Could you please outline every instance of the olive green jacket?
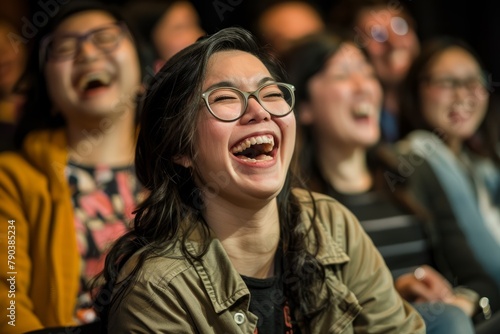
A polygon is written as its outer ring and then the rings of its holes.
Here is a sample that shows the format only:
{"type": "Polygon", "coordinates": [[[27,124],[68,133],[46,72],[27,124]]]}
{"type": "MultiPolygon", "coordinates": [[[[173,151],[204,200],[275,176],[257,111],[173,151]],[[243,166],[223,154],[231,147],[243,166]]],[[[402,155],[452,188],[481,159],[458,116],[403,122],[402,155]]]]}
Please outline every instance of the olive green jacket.
{"type": "MultiPolygon", "coordinates": [[[[148,259],[139,271],[138,280],[110,309],[108,327],[110,333],[232,333],[244,333],[253,334],[257,323],[257,316],[248,311],[249,307],[250,293],[241,277],[232,265],[220,241],[214,237],[210,241],[208,251],[200,261],[190,261],[183,257],[179,249],[173,252],[177,254],[148,259]]],[[[302,333],[425,333],[424,322],[413,308],[402,300],[394,288],[392,277],[380,255],[353,215],[335,200],[324,195],[314,194],[317,210],[317,220],[320,224],[320,242],[322,246],[317,257],[326,268],[326,283],[317,297],[318,303],[330,297],[326,311],[315,317],[309,326],[310,330],[301,327],[302,333]]],[[[312,223],[313,209],[311,197],[303,190],[298,189],[293,192],[301,201],[303,208],[301,218],[305,228],[312,223]]],[[[199,234],[194,232],[187,244],[188,251],[195,252],[199,249],[199,234]]],[[[123,280],[136,264],[137,255],[127,262],[120,275],[123,280]]],[[[284,281],[300,285],[300,277],[294,278],[285,274],[284,281]]],[[[309,244],[316,243],[310,237],[309,244]]]]}

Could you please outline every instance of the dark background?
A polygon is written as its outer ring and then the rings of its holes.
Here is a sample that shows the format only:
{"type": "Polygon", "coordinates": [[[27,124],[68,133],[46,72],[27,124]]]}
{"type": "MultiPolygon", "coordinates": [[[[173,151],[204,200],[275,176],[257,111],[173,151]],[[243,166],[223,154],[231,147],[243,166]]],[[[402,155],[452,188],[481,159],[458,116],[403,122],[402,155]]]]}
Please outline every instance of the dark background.
{"type": "MultiPolygon", "coordinates": [[[[467,42],[477,51],[491,75],[491,79],[494,84],[498,81],[500,87],[500,11],[496,9],[500,6],[493,0],[467,0],[398,0],[411,11],[417,23],[417,32],[421,40],[437,35],[445,34],[461,38],[467,42]]],[[[203,27],[208,33],[212,33],[222,28],[237,25],[251,30],[253,21],[269,0],[191,0],[199,12],[203,27]]],[[[13,21],[21,25],[23,15],[30,20],[36,11],[40,10],[39,2],[46,3],[50,1],[63,3],[69,0],[0,0],[0,15],[9,17],[13,21]]],[[[336,4],[336,0],[310,0],[320,11],[327,24],[331,8],[336,4]]],[[[113,0],[105,2],[112,2],[119,5],[138,0],[113,0]]]]}
{"type": "MultiPolygon", "coordinates": [[[[467,0],[399,0],[403,5],[408,8],[413,15],[417,23],[417,33],[422,41],[433,36],[446,34],[464,39],[477,51],[491,75],[491,81],[500,83],[500,8],[500,3],[493,0],[467,0]]],[[[257,15],[261,7],[266,1],[238,0],[221,0],[220,2],[227,4],[233,3],[232,11],[228,10],[224,12],[222,21],[216,11],[213,0],[192,0],[200,13],[205,31],[210,32],[232,25],[236,25],[251,28],[252,21],[257,15]]],[[[318,0],[316,1],[307,1],[319,8],[327,24],[331,7],[335,5],[336,0],[318,0]]]]}

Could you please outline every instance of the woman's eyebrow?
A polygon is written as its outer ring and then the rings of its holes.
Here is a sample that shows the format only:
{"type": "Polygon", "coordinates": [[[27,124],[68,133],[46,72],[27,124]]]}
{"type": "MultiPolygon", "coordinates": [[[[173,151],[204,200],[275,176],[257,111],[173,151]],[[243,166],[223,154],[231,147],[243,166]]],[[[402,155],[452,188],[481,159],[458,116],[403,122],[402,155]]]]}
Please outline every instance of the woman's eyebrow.
{"type": "MultiPolygon", "coordinates": [[[[237,88],[237,87],[234,82],[226,81],[223,81],[216,83],[208,87],[208,88],[204,90],[207,91],[217,88],[224,87],[230,87],[237,88]]],[[[271,77],[264,77],[257,82],[257,86],[259,87],[265,83],[269,82],[270,81],[275,81],[275,79],[271,77]]]]}
{"type": "Polygon", "coordinates": [[[204,90],[207,91],[217,88],[224,87],[232,87],[236,88],[236,85],[234,83],[227,81],[223,81],[216,83],[208,87],[208,88],[204,90]]]}
{"type": "Polygon", "coordinates": [[[258,85],[259,87],[264,84],[270,81],[277,81],[274,78],[270,77],[266,77],[262,78],[262,79],[258,81],[258,85]]]}

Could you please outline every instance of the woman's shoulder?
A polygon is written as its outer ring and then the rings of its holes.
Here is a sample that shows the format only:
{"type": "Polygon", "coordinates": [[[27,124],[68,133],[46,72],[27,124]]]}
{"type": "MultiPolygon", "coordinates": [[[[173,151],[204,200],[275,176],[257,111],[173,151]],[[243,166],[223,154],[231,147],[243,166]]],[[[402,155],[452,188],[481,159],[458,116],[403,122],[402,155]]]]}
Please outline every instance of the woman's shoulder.
{"type": "Polygon", "coordinates": [[[432,132],[427,130],[416,130],[411,132],[404,138],[398,141],[394,146],[395,151],[397,154],[418,159],[429,160],[436,160],[436,158],[448,160],[453,160],[453,154],[443,141],[443,137],[447,136],[438,130],[432,132]]]}
{"type": "Polygon", "coordinates": [[[125,281],[132,275],[135,270],[138,270],[135,278],[139,284],[146,285],[153,285],[159,288],[165,289],[176,277],[182,274],[188,274],[191,269],[193,270],[193,275],[195,275],[194,269],[191,263],[184,257],[180,251],[174,248],[166,254],[148,254],[146,257],[144,251],[146,250],[142,249],[133,254],[120,271],[118,281],[121,282],[125,281]]]}
{"type": "Polygon", "coordinates": [[[301,206],[301,219],[306,228],[313,224],[319,224],[321,227],[322,238],[329,241],[326,244],[333,243],[341,249],[346,250],[349,239],[358,237],[359,233],[364,233],[357,219],[351,211],[335,199],[327,195],[308,191],[308,190],[298,188],[293,190],[293,194],[297,197],[301,206]]]}
{"type": "Polygon", "coordinates": [[[315,192],[300,188],[294,188],[293,191],[294,196],[297,198],[301,206],[302,211],[312,216],[315,213],[320,216],[328,215],[337,216],[351,216],[352,214],[346,207],[334,198],[325,194],[315,192]]]}

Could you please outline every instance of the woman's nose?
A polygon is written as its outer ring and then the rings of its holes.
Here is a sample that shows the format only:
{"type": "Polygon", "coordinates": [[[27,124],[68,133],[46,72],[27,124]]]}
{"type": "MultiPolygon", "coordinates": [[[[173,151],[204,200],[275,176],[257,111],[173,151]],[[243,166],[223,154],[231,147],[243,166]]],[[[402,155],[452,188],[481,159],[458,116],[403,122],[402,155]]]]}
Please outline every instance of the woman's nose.
{"type": "Polygon", "coordinates": [[[265,110],[255,97],[249,97],[247,107],[243,115],[240,120],[243,124],[254,122],[260,122],[264,120],[269,120],[271,117],[270,113],[265,110]]]}

